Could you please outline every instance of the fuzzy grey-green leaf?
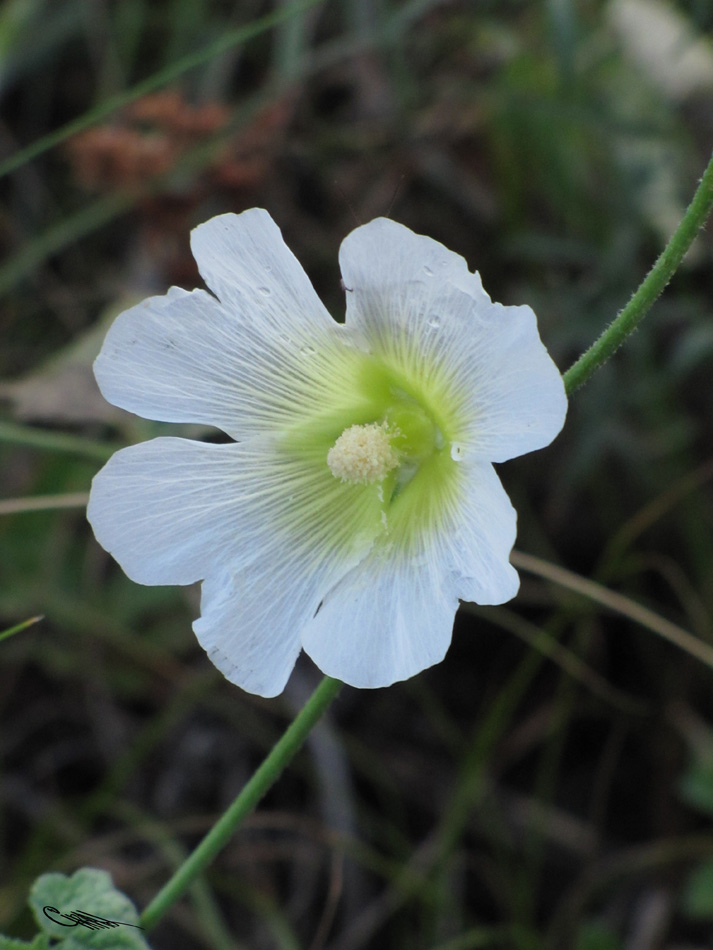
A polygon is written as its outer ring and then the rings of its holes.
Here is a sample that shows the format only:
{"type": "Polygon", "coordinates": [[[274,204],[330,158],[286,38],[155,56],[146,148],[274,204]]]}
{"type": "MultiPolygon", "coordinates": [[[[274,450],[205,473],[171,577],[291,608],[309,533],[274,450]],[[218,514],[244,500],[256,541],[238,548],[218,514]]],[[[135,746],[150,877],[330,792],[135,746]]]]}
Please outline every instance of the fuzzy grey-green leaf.
{"type": "Polygon", "coordinates": [[[50,873],[40,876],[32,886],[29,902],[39,926],[53,938],[61,940],[61,950],[82,950],[89,947],[98,950],[150,950],[138,926],[138,913],[129,898],[115,888],[110,875],[101,869],[82,868],[70,876],[58,873],[50,873]]]}

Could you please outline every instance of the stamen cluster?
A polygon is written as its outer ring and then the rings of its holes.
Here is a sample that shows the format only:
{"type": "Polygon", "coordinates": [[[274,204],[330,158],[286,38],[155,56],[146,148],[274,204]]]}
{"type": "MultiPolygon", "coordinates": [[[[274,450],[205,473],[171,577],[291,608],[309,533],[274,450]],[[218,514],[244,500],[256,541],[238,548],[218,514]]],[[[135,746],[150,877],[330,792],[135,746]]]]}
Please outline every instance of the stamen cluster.
{"type": "Polygon", "coordinates": [[[368,484],[383,480],[389,472],[399,465],[399,456],[391,445],[389,429],[387,423],[362,425],[351,425],[341,434],[327,454],[327,463],[333,475],[344,482],[368,484]]]}

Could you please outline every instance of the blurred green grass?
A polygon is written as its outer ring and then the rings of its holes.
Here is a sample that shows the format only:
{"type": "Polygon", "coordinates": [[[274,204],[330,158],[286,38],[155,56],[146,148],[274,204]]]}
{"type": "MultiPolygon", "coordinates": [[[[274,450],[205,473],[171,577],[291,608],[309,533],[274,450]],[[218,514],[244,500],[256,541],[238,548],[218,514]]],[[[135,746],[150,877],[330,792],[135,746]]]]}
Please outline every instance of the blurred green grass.
{"type": "MultiPolygon", "coordinates": [[[[8,157],[83,116],[104,117],[83,134],[44,152],[0,180],[1,397],[0,630],[41,613],[46,619],[0,643],[0,932],[31,934],[26,894],[36,874],[88,864],[103,867],[143,907],[189,848],[231,800],[316,679],[309,662],[301,662],[284,698],[266,703],[220,681],[193,638],[196,591],[134,586],[95,543],[80,509],[4,511],[3,500],[85,493],[98,464],[92,446],[134,441],[168,430],[115,412],[91,391],[90,357],[111,315],[143,294],[199,281],[188,252],[188,229],[214,212],[266,206],[336,318],[343,312],[336,258],[339,241],[358,222],[385,213],[463,253],[495,300],[533,305],[547,346],[563,370],[615,315],[650,266],[694,188],[713,145],[713,84],[672,91],[662,62],[653,70],[639,54],[654,7],[641,0],[637,35],[621,26],[621,3],[326,0],[265,31],[255,25],[290,6],[257,2],[10,0],[0,10],[0,150],[8,157]],[[250,39],[205,58],[136,112],[108,107],[243,28],[250,39]]],[[[698,887],[713,851],[708,812],[680,791],[705,775],[713,710],[710,669],[623,617],[525,573],[521,595],[506,608],[461,610],[447,660],[411,682],[373,693],[347,690],[298,761],[192,895],[155,934],[155,947],[416,947],[619,948],[649,932],[651,944],[709,946],[713,929],[698,887]]],[[[520,515],[518,547],[604,584],[712,643],[713,586],[711,245],[705,232],[682,272],[626,348],[573,398],[566,430],[550,449],[499,469],[520,515]]],[[[692,41],[710,43],[711,10],[694,0],[664,6],[686,20],[692,41]]]]}

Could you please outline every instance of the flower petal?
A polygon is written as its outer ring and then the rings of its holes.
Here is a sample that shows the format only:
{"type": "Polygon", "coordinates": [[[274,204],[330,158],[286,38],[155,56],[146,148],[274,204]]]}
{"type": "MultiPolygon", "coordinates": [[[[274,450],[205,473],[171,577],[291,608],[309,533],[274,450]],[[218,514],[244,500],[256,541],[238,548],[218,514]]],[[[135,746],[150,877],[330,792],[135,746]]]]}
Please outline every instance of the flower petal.
{"type": "Polygon", "coordinates": [[[333,328],[334,321],[321,302],[303,268],[284,242],[280,230],[267,211],[254,207],[238,215],[230,213],[217,216],[195,228],[191,234],[191,247],[200,272],[210,289],[226,308],[250,321],[255,319],[255,307],[259,313],[259,321],[270,325],[276,333],[303,328],[310,332],[333,328]]]}
{"type": "Polygon", "coordinates": [[[141,584],[190,584],[205,577],[213,565],[243,543],[243,535],[237,531],[245,505],[240,495],[241,479],[240,465],[249,454],[242,445],[215,445],[174,438],[159,438],[122,449],[114,454],[93,480],[87,515],[98,541],[118,562],[129,577],[141,584]]]}
{"type": "MultiPolygon", "coordinates": [[[[334,512],[328,503],[319,516],[319,527],[312,525],[309,532],[279,533],[263,542],[254,561],[248,564],[237,564],[207,578],[203,585],[200,618],[192,625],[198,639],[212,661],[228,680],[251,692],[266,696],[278,695],[284,687],[301,647],[301,632],[314,616],[326,592],[367,555],[376,533],[359,530],[369,519],[353,505],[334,512]]],[[[376,493],[357,491],[367,508],[365,497],[376,493]]]]}
{"type": "Polygon", "coordinates": [[[254,564],[236,572],[224,571],[208,578],[202,585],[201,602],[201,615],[192,626],[199,642],[212,662],[229,681],[254,694],[270,697],[282,692],[301,649],[300,629],[318,608],[320,593],[314,588],[325,581],[323,575],[305,575],[302,565],[291,561],[276,564],[260,557],[254,564]]]}
{"type": "Polygon", "coordinates": [[[486,605],[505,603],[516,595],[519,588],[519,576],[508,560],[516,535],[517,514],[491,464],[475,460],[464,460],[458,464],[457,491],[446,501],[447,513],[444,517],[444,531],[450,540],[446,557],[454,576],[459,599],[486,605]]]}
{"type": "Polygon", "coordinates": [[[340,260],[344,282],[351,292],[347,294],[347,324],[362,333],[372,350],[405,378],[420,381],[435,410],[445,412],[451,419],[450,438],[475,454],[493,461],[503,461],[548,444],[563,426],[567,403],[561,376],[538,337],[535,314],[527,307],[506,307],[492,303],[483,290],[478,274],[469,274],[465,260],[434,241],[386,219],[378,219],[352,232],[341,245],[340,260]]]}
{"type": "Polygon", "coordinates": [[[239,444],[215,445],[174,438],[160,438],[118,451],[95,477],[87,513],[98,540],[134,581],[146,584],[187,584],[205,578],[202,600],[203,615],[193,627],[214,662],[230,680],[253,692],[273,696],[282,689],[299,649],[299,630],[314,614],[326,592],[367,554],[382,526],[377,486],[346,486],[333,477],[326,464],[293,452],[281,439],[266,437],[239,444]]]}
{"type": "Polygon", "coordinates": [[[562,377],[540,339],[535,314],[528,306],[505,306],[494,304],[474,335],[480,341],[498,340],[498,344],[489,346],[478,367],[478,372],[471,376],[470,401],[473,419],[463,437],[475,450],[494,462],[503,462],[550,444],[563,427],[567,411],[567,398],[562,377]]]}
{"type": "Polygon", "coordinates": [[[442,660],[449,646],[458,599],[453,584],[435,556],[413,559],[401,556],[399,550],[379,545],[365,560],[342,579],[326,596],[317,614],[302,630],[302,645],[319,668],[325,673],[356,687],[365,688],[383,687],[405,679],[442,660]]]}
{"type": "Polygon", "coordinates": [[[166,296],[150,298],[120,315],[110,328],[94,369],[102,394],[114,404],[148,418],[172,422],[191,422],[217,426],[238,440],[263,432],[277,431],[342,403],[349,381],[360,372],[362,356],[351,346],[350,331],[333,321],[317,297],[304,271],[282,240],[279,230],[265,210],[253,209],[240,215],[221,215],[195,229],[191,241],[202,274],[220,300],[199,289],[190,293],[173,287],[166,296]]]}
{"type": "Polygon", "coordinates": [[[508,559],[515,538],[516,514],[490,463],[462,461],[439,502],[439,514],[432,499],[422,520],[409,515],[412,531],[406,539],[397,520],[392,537],[376,544],[367,557],[330,590],[313,620],[307,623],[302,633],[303,647],[322,671],[355,687],[382,687],[407,678],[442,660],[450,644],[454,617],[460,599],[486,604],[500,604],[516,595],[520,579],[508,559]]]}

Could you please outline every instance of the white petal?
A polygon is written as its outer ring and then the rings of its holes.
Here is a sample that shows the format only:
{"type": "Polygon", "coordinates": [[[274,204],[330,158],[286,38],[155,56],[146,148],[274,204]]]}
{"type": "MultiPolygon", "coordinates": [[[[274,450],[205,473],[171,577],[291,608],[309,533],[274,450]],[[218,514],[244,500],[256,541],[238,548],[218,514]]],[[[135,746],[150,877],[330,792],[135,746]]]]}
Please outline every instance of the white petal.
{"type": "Polygon", "coordinates": [[[508,560],[515,541],[517,515],[497,475],[489,463],[464,460],[459,465],[457,490],[448,502],[448,514],[444,516],[444,530],[450,537],[446,557],[451,568],[455,573],[455,584],[460,599],[487,605],[501,604],[513,598],[519,589],[519,576],[508,560]]]}
{"type": "Polygon", "coordinates": [[[470,403],[474,419],[463,437],[475,450],[494,462],[502,462],[550,444],[563,427],[567,411],[567,398],[562,377],[540,340],[534,312],[527,306],[504,306],[493,304],[487,321],[483,321],[474,335],[484,342],[477,373],[471,381],[470,403]]]}
{"type": "Polygon", "coordinates": [[[130,577],[143,584],[187,584],[204,578],[216,568],[240,569],[274,547],[296,540],[316,557],[331,554],[330,545],[361,546],[369,526],[378,521],[377,491],[349,490],[330,474],[326,463],[319,468],[293,455],[275,438],[267,437],[238,444],[215,445],[175,438],[159,438],[119,450],[94,478],[87,514],[100,544],[111,553],[130,577]]]}
{"type": "Polygon", "coordinates": [[[478,274],[469,274],[465,260],[434,241],[386,219],[378,219],[352,232],[341,245],[340,260],[344,282],[351,292],[347,294],[347,324],[362,333],[373,351],[407,378],[424,380],[438,411],[440,405],[451,408],[460,425],[449,437],[490,461],[503,461],[550,443],[564,423],[567,403],[561,376],[539,339],[535,315],[528,307],[505,307],[492,303],[483,290],[478,274]]]}
{"type": "Polygon", "coordinates": [[[245,503],[240,494],[241,466],[247,451],[243,445],[215,445],[174,438],[159,438],[119,450],[94,477],[87,514],[98,541],[119,563],[130,578],[142,584],[188,584],[202,579],[227,551],[231,554],[240,541],[238,528],[245,503]]]}
{"type": "Polygon", "coordinates": [[[230,680],[254,692],[272,696],[281,690],[298,653],[300,629],[314,614],[325,593],[367,554],[381,526],[377,486],[345,486],[332,476],[327,466],[291,453],[288,445],[271,436],[238,444],[214,445],[173,438],[160,438],[118,451],[95,477],[87,515],[98,539],[134,581],[146,584],[186,584],[205,578],[201,617],[193,628],[212,659],[230,680]]]}
{"type": "Polygon", "coordinates": [[[490,463],[462,463],[442,499],[437,526],[434,522],[436,503],[427,498],[426,508],[407,545],[389,541],[376,544],[368,556],[328,592],[316,617],[306,625],[302,633],[303,647],[322,671],[357,687],[379,687],[403,680],[440,661],[450,645],[453,622],[459,599],[476,601],[481,604],[500,604],[516,595],[520,581],[508,558],[515,538],[516,514],[490,463]]]}
{"type": "Polygon", "coordinates": [[[195,229],[192,243],[202,274],[220,300],[201,290],[190,293],[173,287],[164,297],[153,297],[120,315],[110,328],[94,369],[101,390],[109,402],[148,418],[164,421],[201,423],[219,427],[238,440],[260,432],[277,431],[340,403],[345,387],[361,365],[349,344],[350,332],[333,321],[317,297],[305,273],[282,240],[279,230],[266,212],[255,208],[240,215],[221,215],[195,229]]]}
{"type": "Polygon", "coordinates": [[[318,613],[302,630],[302,645],[319,668],[325,673],[356,687],[365,688],[383,687],[405,679],[442,660],[449,646],[458,599],[452,583],[436,558],[407,559],[394,550],[379,546],[327,594],[318,613]]]}
{"type": "Polygon", "coordinates": [[[282,692],[301,648],[299,629],[317,608],[320,596],[309,581],[322,580],[303,576],[297,569],[294,577],[283,576],[274,563],[261,558],[255,564],[235,573],[227,571],[208,578],[202,585],[201,616],[193,624],[194,632],[212,662],[229,680],[247,691],[264,696],[274,696],[282,692]]]}
{"type": "MultiPolygon", "coordinates": [[[[257,554],[251,563],[231,565],[204,581],[201,602],[201,616],[194,624],[194,631],[212,661],[230,681],[251,692],[272,697],[282,691],[301,647],[301,631],[315,614],[326,592],[367,555],[376,533],[363,530],[372,493],[349,486],[345,504],[337,506],[327,498],[318,501],[306,523],[286,532],[272,530],[269,520],[265,521],[265,538],[253,540],[257,554]]],[[[333,478],[339,492],[344,491],[333,478]]]]}
{"type": "Polygon", "coordinates": [[[383,324],[399,316],[399,309],[407,309],[422,299],[439,293],[439,286],[444,285],[467,294],[477,303],[490,304],[490,299],[483,289],[479,274],[469,272],[465,259],[433,239],[413,232],[405,226],[386,218],[378,218],[356,229],[345,238],[340,248],[339,261],[347,293],[347,305],[367,300],[374,305],[355,308],[354,317],[368,324],[373,332],[388,334],[388,327],[383,324]]]}
{"type": "Polygon", "coordinates": [[[280,230],[265,209],[252,208],[239,215],[229,213],[217,216],[195,228],[191,235],[191,247],[202,276],[211,290],[227,309],[239,314],[245,311],[247,319],[268,323],[277,333],[303,327],[312,332],[321,328],[331,329],[334,322],[316,294],[309,279],[300,264],[284,242],[280,230]]]}
{"type": "Polygon", "coordinates": [[[315,613],[324,593],[341,568],[324,560],[319,562],[293,551],[284,551],[282,557],[273,550],[247,567],[234,572],[229,570],[208,578],[202,585],[201,617],[192,624],[197,638],[213,663],[229,681],[252,693],[268,697],[282,693],[301,648],[300,630],[315,613]]]}

